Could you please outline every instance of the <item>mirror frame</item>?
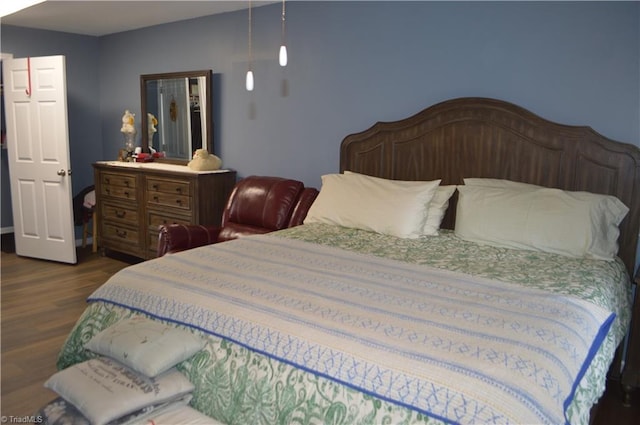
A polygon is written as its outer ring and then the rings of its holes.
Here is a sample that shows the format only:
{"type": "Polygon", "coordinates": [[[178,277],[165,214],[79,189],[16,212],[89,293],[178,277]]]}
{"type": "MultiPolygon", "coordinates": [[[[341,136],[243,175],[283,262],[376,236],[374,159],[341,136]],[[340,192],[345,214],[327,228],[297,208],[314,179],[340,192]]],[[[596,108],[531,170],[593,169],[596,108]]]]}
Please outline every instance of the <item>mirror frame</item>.
{"type": "MultiPolygon", "coordinates": [[[[212,154],[214,150],[213,128],[212,93],[212,70],[199,70],[197,71],[190,71],[152,74],[145,74],[140,76],[141,116],[141,128],[142,134],[141,147],[144,152],[150,152],[147,137],[143,136],[147,134],[147,82],[152,80],[186,78],[205,77],[206,88],[208,96],[205,104],[207,111],[206,127],[207,131],[206,141],[202,141],[206,144],[206,149],[212,154]]],[[[169,158],[157,158],[156,161],[177,164],[186,164],[192,159],[176,158],[167,157],[169,158]]]]}

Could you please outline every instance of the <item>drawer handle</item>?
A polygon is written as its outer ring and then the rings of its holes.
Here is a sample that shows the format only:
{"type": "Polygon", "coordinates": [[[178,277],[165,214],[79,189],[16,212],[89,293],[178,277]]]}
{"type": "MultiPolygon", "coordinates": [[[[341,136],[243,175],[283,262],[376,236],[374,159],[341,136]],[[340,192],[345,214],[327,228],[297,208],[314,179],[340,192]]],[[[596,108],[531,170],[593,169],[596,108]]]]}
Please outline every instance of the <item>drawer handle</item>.
{"type": "Polygon", "coordinates": [[[130,193],[128,191],[124,191],[123,194],[128,198],[130,197],[130,193]]]}
{"type": "Polygon", "coordinates": [[[128,185],[130,185],[128,180],[125,180],[125,186],[128,187],[130,186],[128,185]]]}
{"type": "Polygon", "coordinates": [[[115,210],[115,213],[116,217],[120,218],[124,218],[126,215],[126,211],[121,211],[115,210]]]}
{"type": "Polygon", "coordinates": [[[104,181],[106,184],[110,184],[110,180],[107,176],[106,178],[105,176],[104,181]]]}
{"type": "Polygon", "coordinates": [[[105,188],[105,192],[109,195],[110,195],[110,188],[106,187],[108,188],[105,188]]]}
{"type": "Polygon", "coordinates": [[[176,199],[176,203],[179,205],[182,205],[182,200],[180,199],[176,199]]]}
{"type": "Polygon", "coordinates": [[[182,190],[179,186],[177,189],[176,187],[176,190],[178,194],[182,194],[182,190]]]}
{"type": "Polygon", "coordinates": [[[153,184],[152,187],[154,190],[158,190],[159,188],[158,184],[153,184]]]}
{"type": "Polygon", "coordinates": [[[115,230],[117,236],[122,238],[126,238],[127,234],[127,231],[121,231],[117,229],[116,228],[116,232],[115,230]]]}
{"type": "Polygon", "coordinates": [[[159,202],[159,197],[157,196],[153,196],[153,199],[156,203],[159,202]]]}

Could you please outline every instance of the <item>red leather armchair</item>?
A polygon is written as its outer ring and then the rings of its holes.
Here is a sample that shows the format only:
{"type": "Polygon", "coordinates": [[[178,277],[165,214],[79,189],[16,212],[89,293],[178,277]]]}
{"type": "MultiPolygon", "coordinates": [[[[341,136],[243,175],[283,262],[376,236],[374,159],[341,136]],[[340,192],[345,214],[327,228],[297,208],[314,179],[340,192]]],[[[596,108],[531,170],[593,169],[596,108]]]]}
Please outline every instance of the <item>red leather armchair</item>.
{"type": "Polygon", "coordinates": [[[169,252],[175,252],[238,238],[245,235],[262,234],[302,224],[310,207],[318,194],[318,190],[314,188],[305,188],[303,182],[279,177],[257,176],[249,176],[239,181],[232,191],[223,212],[221,226],[182,225],[178,224],[165,225],[160,228],[157,254],[158,258],[169,252]]]}

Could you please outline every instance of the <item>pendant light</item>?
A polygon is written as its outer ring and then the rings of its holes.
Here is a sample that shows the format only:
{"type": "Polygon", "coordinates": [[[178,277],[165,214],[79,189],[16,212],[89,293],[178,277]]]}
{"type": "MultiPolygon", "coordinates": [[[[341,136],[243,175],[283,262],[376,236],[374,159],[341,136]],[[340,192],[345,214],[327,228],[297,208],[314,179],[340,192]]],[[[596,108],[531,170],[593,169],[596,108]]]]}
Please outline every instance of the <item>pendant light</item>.
{"type": "Polygon", "coordinates": [[[286,44],[286,30],[285,25],[286,17],[285,0],[282,0],[282,4],[281,27],[281,45],[279,51],[279,62],[280,66],[284,67],[287,65],[288,59],[286,44]]]}
{"type": "Polygon", "coordinates": [[[248,19],[249,23],[248,34],[248,49],[249,53],[248,64],[248,70],[246,76],[246,91],[253,91],[254,87],[254,78],[252,68],[252,62],[253,58],[252,51],[252,1],[250,0],[249,3],[249,12],[248,19]]]}

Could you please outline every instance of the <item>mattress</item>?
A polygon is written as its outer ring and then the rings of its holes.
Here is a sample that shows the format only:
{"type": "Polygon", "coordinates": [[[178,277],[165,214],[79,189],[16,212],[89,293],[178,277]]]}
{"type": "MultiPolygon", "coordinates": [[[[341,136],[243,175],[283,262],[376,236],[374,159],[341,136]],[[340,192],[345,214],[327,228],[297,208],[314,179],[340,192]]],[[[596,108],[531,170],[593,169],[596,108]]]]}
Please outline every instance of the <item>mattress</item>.
{"type": "Polygon", "coordinates": [[[82,347],[94,334],[125,317],[143,314],[193,329],[207,338],[207,348],[178,367],[197,385],[191,405],[209,416],[228,424],[316,422],[345,423],[430,423],[517,422],[523,418],[537,422],[588,423],[589,410],[604,391],[607,370],[626,331],[631,313],[627,273],[621,261],[580,260],[543,253],[494,248],[460,240],[445,230],[437,237],[402,239],[328,225],[310,224],[274,233],[192,250],[132,266],[118,273],[88,299],[90,303],[64,345],[57,364],[61,369],[92,356],[82,347]],[[577,365],[555,360],[558,353],[544,353],[536,360],[511,356],[523,347],[561,338],[560,351],[572,352],[574,344],[562,333],[566,320],[554,320],[560,324],[551,337],[534,334],[510,347],[504,344],[525,329],[551,329],[510,317],[517,314],[531,315],[544,310],[549,318],[559,313],[584,325],[593,335],[573,357],[577,365]],[[443,304],[432,300],[452,293],[482,293],[482,298],[500,298],[499,304],[468,307],[469,300],[443,304]],[[511,381],[514,370],[523,375],[537,375],[540,369],[547,371],[534,380],[549,391],[520,389],[511,381]],[[482,353],[483,361],[508,364],[508,372],[478,373],[482,366],[471,362],[473,349],[482,353]],[[499,387],[497,404],[476,398],[499,387]],[[465,323],[448,326],[447,315],[462,317],[465,323]],[[430,331],[449,327],[464,338],[430,331]],[[577,305],[577,311],[558,313],[561,304],[577,305]],[[501,318],[489,317],[489,310],[512,311],[501,318]],[[560,405],[560,412],[540,400],[547,398],[560,405]],[[472,322],[486,321],[484,329],[472,327],[472,322]],[[565,373],[569,378],[562,384],[556,384],[565,373]],[[291,277],[303,284],[294,288],[291,277]],[[179,292],[189,292],[188,298],[178,297],[179,292]],[[388,310],[394,302],[400,309],[388,310]],[[490,342],[478,342],[478,335],[490,342]]]}

